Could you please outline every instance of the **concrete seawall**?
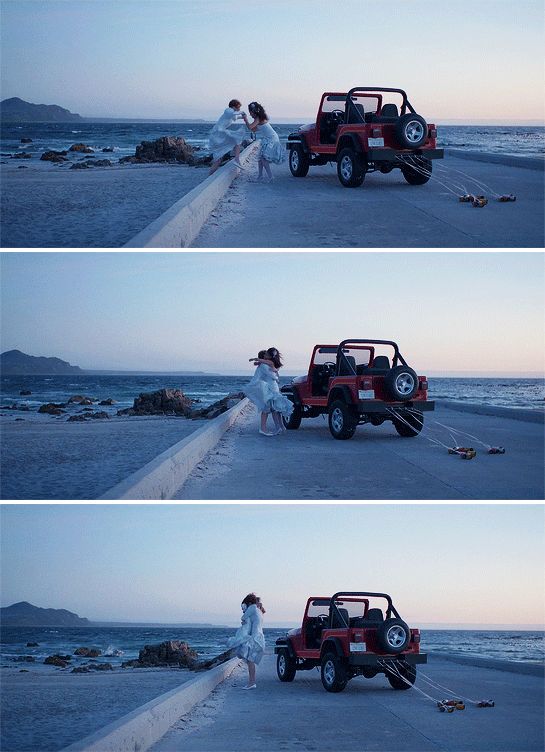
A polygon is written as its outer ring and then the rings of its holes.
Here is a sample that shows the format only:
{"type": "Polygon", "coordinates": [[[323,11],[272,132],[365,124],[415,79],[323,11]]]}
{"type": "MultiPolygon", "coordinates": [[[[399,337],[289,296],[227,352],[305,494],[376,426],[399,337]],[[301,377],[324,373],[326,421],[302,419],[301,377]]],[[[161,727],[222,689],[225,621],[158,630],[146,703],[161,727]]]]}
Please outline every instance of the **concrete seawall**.
{"type": "Polygon", "coordinates": [[[498,154],[479,152],[453,148],[446,149],[447,155],[457,158],[503,165],[509,167],[515,167],[543,171],[545,168],[545,160],[538,157],[522,157],[514,155],[498,154]]]}
{"type": "Polygon", "coordinates": [[[162,500],[172,498],[173,494],[183,485],[195,467],[218,442],[248,404],[246,397],[236,405],[168,449],[105,493],[100,499],[162,500]]]}
{"type": "Polygon", "coordinates": [[[545,412],[541,411],[518,408],[514,408],[467,403],[445,400],[437,400],[437,404],[448,409],[463,412],[467,412],[479,415],[485,415],[535,423],[545,423],[545,412]]]}
{"type": "Polygon", "coordinates": [[[225,680],[238,665],[238,659],[231,659],[230,661],[211,670],[158,697],[108,725],[99,731],[65,748],[62,752],[144,752],[164,736],[173,724],[212,692],[218,684],[225,680]]]}
{"type": "MultiPolygon", "coordinates": [[[[179,200],[165,212],[125,244],[125,248],[173,248],[188,247],[199,233],[209,216],[231,185],[239,173],[239,169],[230,161],[179,200]]],[[[242,164],[247,164],[251,156],[259,146],[254,142],[241,152],[240,159],[242,164]]]]}

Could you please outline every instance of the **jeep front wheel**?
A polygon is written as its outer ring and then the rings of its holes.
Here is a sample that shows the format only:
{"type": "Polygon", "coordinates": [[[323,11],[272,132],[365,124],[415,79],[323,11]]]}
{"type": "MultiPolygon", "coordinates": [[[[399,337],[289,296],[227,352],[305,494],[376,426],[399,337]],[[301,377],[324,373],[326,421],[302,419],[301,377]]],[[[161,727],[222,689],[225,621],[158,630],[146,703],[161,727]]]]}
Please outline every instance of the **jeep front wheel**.
{"type": "Polygon", "coordinates": [[[396,661],[394,670],[390,670],[386,669],[385,672],[386,677],[392,688],[396,690],[405,690],[409,689],[414,685],[416,678],[416,667],[409,664],[405,661],[396,661]]]}
{"type": "Polygon", "coordinates": [[[321,664],[321,678],[324,688],[329,692],[335,693],[344,690],[347,684],[348,680],[346,669],[341,658],[333,653],[327,653],[322,657],[321,664]]]}
{"type": "Polygon", "coordinates": [[[305,177],[308,173],[310,164],[308,156],[300,145],[297,145],[290,148],[289,161],[290,171],[294,177],[305,177]]]}
{"type": "Polygon", "coordinates": [[[294,405],[294,409],[289,418],[282,417],[283,423],[286,429],[291,430],[295,430],[299,428],[301,423],[302,417],[302,410],[300,405],[294,405]]]}
{"type": "Polygon", "coordinates": [[[410,162],[406,162],[401,166],[401,171],[408,184],[415,185],[422,185],[426,183],[430,180],[432,172],[432,161],[422,157],[412,157],[410,162]]]}
{"type": "Polygon", "coordinates": [[[357,419],[352,408],[341,400],[336,400],[330,405],[329,412],[329,428],[331,433],[335,439],[344,440],[352,438],[355,432],[357,425],[357,419]]]}
{"type": "Polygon", "coordinates": [[[365,176],[365,172],[362,158],[351,148],[343,148],[340,152],[337,158],[337,171],[339,180],[344,187],[358,187],[363,183],[365,176]]]}
{"type": "Polygon", "coordinates": [[[278,653],[277,660],[277,674],[280,681],[285,682],[291,682],[295,678],[296,672],[296,664],[295,659],[290,656],[287,650],[283,650],[278,653]]]}

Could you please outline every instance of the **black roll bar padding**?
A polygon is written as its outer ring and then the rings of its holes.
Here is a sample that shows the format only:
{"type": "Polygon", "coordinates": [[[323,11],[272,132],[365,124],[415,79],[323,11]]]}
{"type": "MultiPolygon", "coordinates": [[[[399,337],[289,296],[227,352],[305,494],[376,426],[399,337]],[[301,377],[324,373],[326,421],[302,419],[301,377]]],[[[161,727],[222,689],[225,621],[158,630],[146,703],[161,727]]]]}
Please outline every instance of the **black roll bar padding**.
{"type": "MultiPolygon", "coordinates": [[[[388,606],[386,614],[386,618],[390,618],[390,614],[393,613],[397,619],[401,618],[398,613],[392,602],[391,596],[385,593],[367,592],[346,592],[340,591],[333,595],[330,600],[330,628],[332,624],[332,615],[334,608],[343,623],[345,620],[338,608],[335,601],[343,596],[348,597],[357,597],[361,596],[366,597],[381,597],[387,600],[388,606]]],[[[345,627],[349,627],[348,623],[345,627]]]]}
{"type": "Polygon", "coordinates": [[[363,86],[359,87],[353,87],[348,93],[346,97],[345,107],[345,111],[348,112],[348,107],[354,92],[360,91],[363,92],[369,91],[378,92],[392,92],[401,94],[403,98],[402,111],[400,114],[405,114],[405,110],[408,106],[409,111],[414,114],[415,112],[409,101],[408,101],[406,92],[402,89],[381,87],[370,87],[363,86]]]}
{"type": "Polygon", "coordinates": [[[343,350],[346,345],[351,343],[354,344],[379,344],[392,346],[394,350],[394,358],[392,363],[392,367],[396,367],[399,360],[402,364],[407,367],[407,364],[400,352],[397,344],[393,341],[364,339],[345,339],[338,345],[336,358],[337,360],[337,377],[339,374],[341,358],[344,358],[346,362],[350,367],[353,370],[351,365],[345,355],[343,350]]]}

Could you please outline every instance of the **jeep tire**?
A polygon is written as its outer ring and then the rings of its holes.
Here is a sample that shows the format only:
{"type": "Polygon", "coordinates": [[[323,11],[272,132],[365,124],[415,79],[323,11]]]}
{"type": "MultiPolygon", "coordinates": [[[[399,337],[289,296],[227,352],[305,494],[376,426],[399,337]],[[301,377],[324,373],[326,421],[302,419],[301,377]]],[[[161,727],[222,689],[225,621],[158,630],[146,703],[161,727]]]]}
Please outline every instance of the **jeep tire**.
{"type": "Polygon", "coordinates": [[[296,672],[296,662],[294,658],[290,656],[288,649],[280,650],[277,656],[277,676],[281,682],[291,682],[295,678],[296,672]]]}
{"type": "Polygon", "coordinates": [[[290,171],[294,177],[304,177],[308,174],[310,163],[308,155],[305,152],[302,145],[290,146],[289,161],[290,171]]]}
{"type": "Polygon", "coordinates": [[[419,411],[416,410],[411,412],[403,412],[401,417],[397,419],[393,419],[394,426],[398,434],[403,437],[415,437],[422,431],[424,419],[423,414],[419,411]]]}
{"type": "Polygon", "coordinates": [[[407,624],[402,620],[398,618],[391,618],[385,620],[380,626],[377,631],[377,641],[382,650],[390,654],[397,654],[403,652],[409,644],[411,637],[410,630],[407,624]]]}
{"type": "Polygon", "coordinates": [[[416,667],[409,664],[405,661],[396,661],[396,667],[397,671],[392,671],[386,670],[385,673],[387,679],[393,689],[398,690],[406,690],[411,688],[415,682],[416,678],[416,667]]]}
{"type": "Polygon", "coordinates": [[[348,681],[348,677],[344,661],[340,657],[333,653],[328,652],[324,654],[321,660],[321,678],[324,688],[329,692],[335,693],[340,692],[345,689],[348,681]]]}
{"type": "Polygon", "coordinates": [[[352,407],[348,405],[342,400],[334,400],[329,407],[329,428],[332,435],[335,439],[344,440],[352,438],[355,432],[357,425],[357,418],[352,407]]]}
{"type": "Polygon", "coordinates": [[[384,386],[391,398],[396,401],[407,401],[411,399],[418,389],[419,382],[417,374],[412,368],[405,366],[396,366],[389,371],[384,380],[384,386]]]}
{"type": "Polygon", "coordinates": [[[428,130],[426,121],[419,115],[412,113],[407,113],[400,117],[395,126],[395,135],[396,139],[402,148],[406,148],[415,149],[421,147],[427,139],[428,135],[428,130]]]}
{"type": "Polygon", "coordinates": [[[432,171],[432,161],[423,157],[415,157],[410,158],[415,167],[411,166],[410,163],[404,163],[401,168],[401,171],[408,184],[415,185],[422,185],[426,183],[430,180],[432,171]]]}
{"type": "Polygon", "coordinates": [[[288,419],[282,417],[283,423],[286,429],[291,430],[295,430],[299,428],[301,423],[302,417],[302,409],[300,405],[294,405],[293,411],[288,419]]]}
{"type": "Polygon", "coordinates": [[[364,167],[363,158],[350,147],[345,147],[339,153],[337,159],[337,172],[339,180],[344,187],[356,187],[361,186],[364,180],[366,171],[364,167]]]}

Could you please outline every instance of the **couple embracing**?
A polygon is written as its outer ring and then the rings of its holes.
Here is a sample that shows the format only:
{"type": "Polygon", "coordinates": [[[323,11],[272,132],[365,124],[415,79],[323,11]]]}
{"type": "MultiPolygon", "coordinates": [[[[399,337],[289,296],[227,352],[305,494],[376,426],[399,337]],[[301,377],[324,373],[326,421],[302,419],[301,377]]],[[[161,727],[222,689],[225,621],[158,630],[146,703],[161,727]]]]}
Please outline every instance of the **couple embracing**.
{"type": "Polygon", "coordinates": [[[266,436],[274,436],[282,433],[286,430],[282,418],[287,421],[293,411],[293,405],[290,400],[281,393],[279,387],[279,370],[282,366],[281,355],[276,348],[272,347],[267,350],[261,350],[256,358],[249,358],[257,367],[253,377],[243,391],[246,396],[253,402],[261,413],[259,434],[266,436]],[[270,414],[274,423],[274,429],[271,433],[267,431],[267,421],[270,414]]]}

